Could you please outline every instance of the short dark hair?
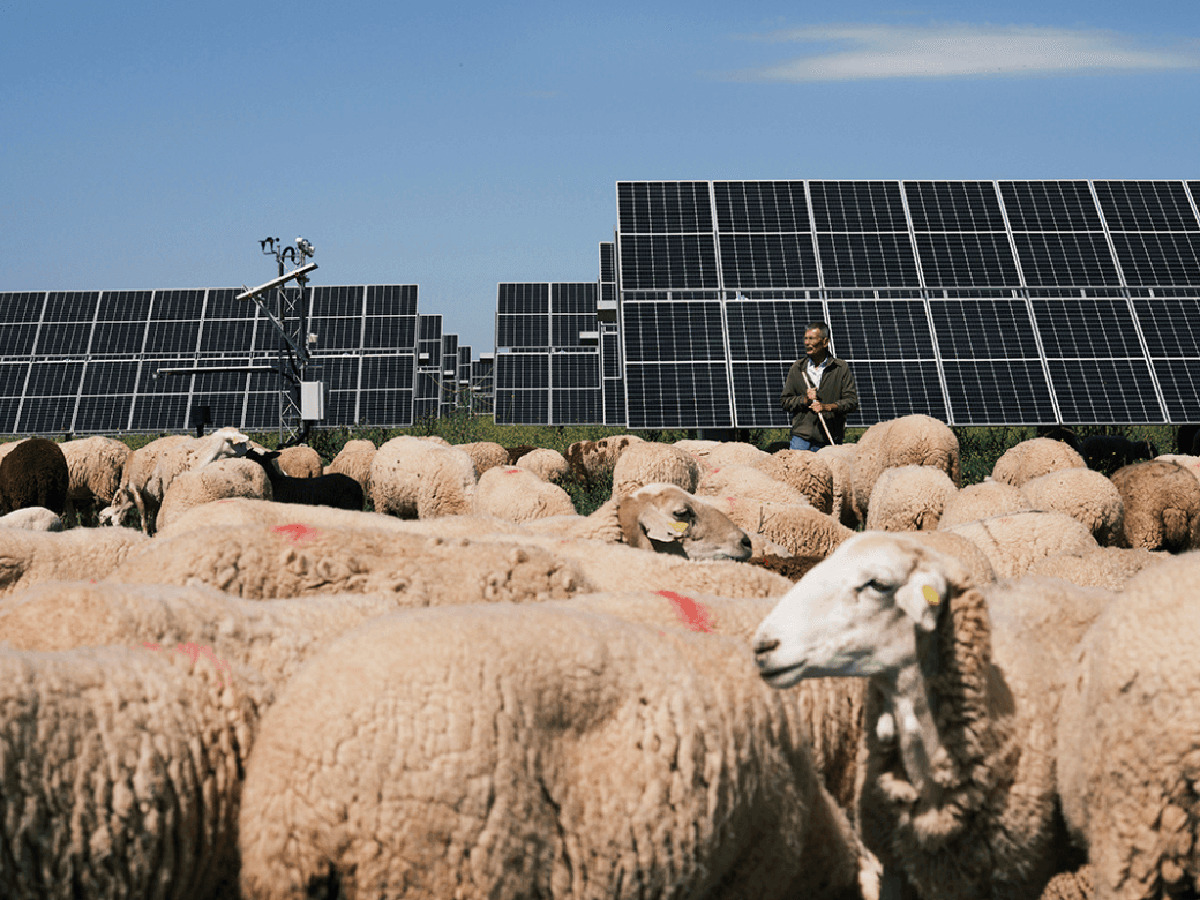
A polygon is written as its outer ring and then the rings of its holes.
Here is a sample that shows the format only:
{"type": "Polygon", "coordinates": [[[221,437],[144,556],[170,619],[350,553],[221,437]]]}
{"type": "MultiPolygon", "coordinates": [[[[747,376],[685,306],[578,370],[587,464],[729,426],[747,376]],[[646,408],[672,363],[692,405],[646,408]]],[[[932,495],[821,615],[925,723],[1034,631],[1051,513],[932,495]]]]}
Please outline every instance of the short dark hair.
{"type": "Polygon", "coordinates": [[[830,334],[830,330],[828,324],[822,321],[814,321],[805,326],[805,332],[812,330],[816,330],[819,332],[822,339],[828,340],[830,334]]]}

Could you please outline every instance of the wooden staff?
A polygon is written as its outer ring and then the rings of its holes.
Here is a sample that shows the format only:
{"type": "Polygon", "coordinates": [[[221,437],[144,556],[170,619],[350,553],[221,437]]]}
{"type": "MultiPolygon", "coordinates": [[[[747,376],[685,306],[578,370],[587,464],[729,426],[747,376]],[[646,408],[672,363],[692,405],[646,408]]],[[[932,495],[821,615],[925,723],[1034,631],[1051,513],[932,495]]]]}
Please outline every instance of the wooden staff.
{"type": "MultiPolygon", "coordinates": [[[[832,437],[829,429],[822,412],[816,411],[825,434],[831,446],[835,443],[832,437]]],[[[802,375],[807,386],[815,391],[815,386],[808,377],[806,368],[802,363],[802,375]]]]}

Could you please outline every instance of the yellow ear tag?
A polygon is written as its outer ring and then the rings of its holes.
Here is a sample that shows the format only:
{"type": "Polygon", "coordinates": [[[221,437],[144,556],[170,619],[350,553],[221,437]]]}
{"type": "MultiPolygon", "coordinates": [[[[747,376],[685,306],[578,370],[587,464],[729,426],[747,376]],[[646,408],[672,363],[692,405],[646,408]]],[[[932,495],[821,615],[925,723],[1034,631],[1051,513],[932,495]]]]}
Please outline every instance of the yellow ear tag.
{"type": "Polygon", "coordinates": [[[922,590],[924,598],[930,606],[938,606],[940,602],[940,597],[935,588],[929,585],[925,585],[922,590]]]}
{"type": "Polygon", "coordinates": [[[675,521],[671,523],[671,529],[680,534],[687,532],[689,527],[688,523],[675,521]]]}

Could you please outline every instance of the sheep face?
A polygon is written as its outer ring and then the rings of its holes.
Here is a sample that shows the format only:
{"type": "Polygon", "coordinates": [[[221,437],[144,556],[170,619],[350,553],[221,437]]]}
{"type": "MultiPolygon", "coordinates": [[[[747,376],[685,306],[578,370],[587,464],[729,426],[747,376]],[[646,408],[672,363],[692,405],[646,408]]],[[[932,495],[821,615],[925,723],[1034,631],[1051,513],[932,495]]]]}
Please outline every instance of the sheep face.
{"type": "Polygon", "coordinates": [[[719,510],[696,499],[693,495],[674,485],[655,483],[641,488],[619,501],[617,517],[625,540],[630,546],[697,559],[719,559],[741,561],[749,559],[752,553],[751,541],[745,532],[719,510]]]}
{"type": "Polygon", "coordinates": [[[805,678],[829,676],[884,676],[891,679],[916,666],[919,632],[933,632],[948,595],[948,586],[940,565],[949,561],[901,535],[873,533],[853,536],[802,578],[758,627],[753,644],[760,675],[775,688],[786,688],[805,678]]]}

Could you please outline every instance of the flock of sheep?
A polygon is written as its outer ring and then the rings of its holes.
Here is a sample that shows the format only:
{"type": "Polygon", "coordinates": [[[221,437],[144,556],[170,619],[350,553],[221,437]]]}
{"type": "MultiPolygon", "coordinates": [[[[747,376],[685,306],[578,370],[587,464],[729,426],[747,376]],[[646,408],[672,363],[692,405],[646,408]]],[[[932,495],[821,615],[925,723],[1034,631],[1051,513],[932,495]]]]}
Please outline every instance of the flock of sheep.
{"type": "Polygon", "coordinates": [[[269,453],[235,430],[159,439],[136,451],[106,437],[56,443],[36,437],[0,449],[0,780],[0,896],[48,898],[965,898],[1195,897],[1200,888],[1200,600],[1200,457],[1162,456],[1101,474],[1064,441],[1037,437],[1007,450],[985,482],[961,487],[958,440],[944,423],[910,415],[870,427],[856,443],[809,452],[705,441],[647,442],[631,434],[519,455],[491,442],[452,446],[434,437],[350,442],[328,465],[308,447],[269,453]],[[581,516],[560,484],[568,477],[613,485],[612,500],[581,516]]]}

